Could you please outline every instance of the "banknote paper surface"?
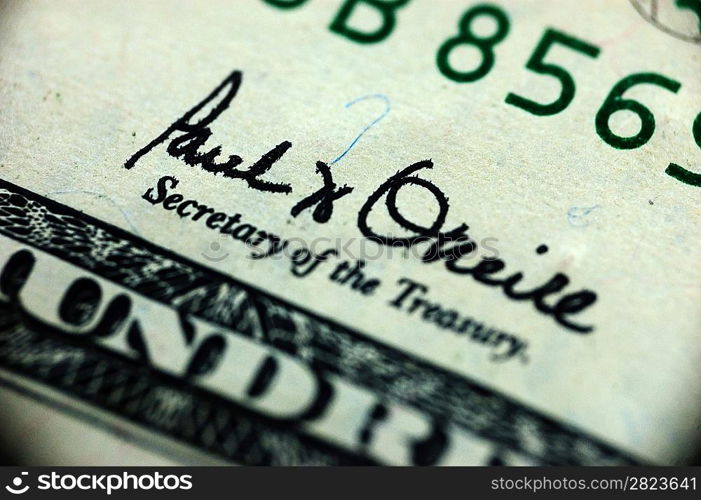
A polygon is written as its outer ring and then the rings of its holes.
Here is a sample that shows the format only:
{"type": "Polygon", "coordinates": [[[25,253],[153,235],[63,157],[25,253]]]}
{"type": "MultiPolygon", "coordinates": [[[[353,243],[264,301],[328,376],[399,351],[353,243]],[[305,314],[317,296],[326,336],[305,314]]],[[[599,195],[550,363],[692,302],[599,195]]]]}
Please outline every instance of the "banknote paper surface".
{"type": "Polygon", "coordinates": [[[670,464],[692,462],[701,442],[701,231],[701,3],[690,0],[545,1],[298,0],[99,2],[4,1],[0,5],[0,351],[1,443],[16,460],[34,463],[231,463],[259,465],[670,464]]]}

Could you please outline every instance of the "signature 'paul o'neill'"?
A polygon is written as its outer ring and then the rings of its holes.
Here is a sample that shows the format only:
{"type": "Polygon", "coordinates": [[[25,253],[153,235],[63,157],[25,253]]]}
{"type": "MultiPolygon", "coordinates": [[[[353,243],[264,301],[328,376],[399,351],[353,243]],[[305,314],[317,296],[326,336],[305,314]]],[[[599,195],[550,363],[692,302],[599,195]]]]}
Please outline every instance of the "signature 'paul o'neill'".
{"type": "MultiPolygon", "coordinates": [[[[597,299],[596,293],[587,289],[564,293],[571,280],[566,274],[558,272],[540,285],[527,289],[520,284],[524,278],[523,271],[507,272],[507,263],[500,258],[482,257],[475,265],[467,265],[464,256],[473,256],[478,244],[468,234],[468,225],[463,223],[452,229],[444,229],[449,209],[449,200],[439,187],[418,175],[419,171],[434,168],[431,159],[417,162],[397,172],[380,185],[365,201],[358,213],[357,224],[361,233],[370,240],[382,245],[404,247],[428,243],[428,249],[421,254],[420,260],[425,263],[442,262],[446,270],[452,274],[465,276],[483,285],[500,289],[508,299],[528,303],[539,313],[550,317],[568,331],[581,334],[593,332],[594,327],[572,318],[593,305],[597,299]],[[411,220],[401,213],[397,203],[398,192],[407,185],[420,188],[432,195],[440,209],[430,225],[423,225],[411,220]],[[370,224],[369,217],[378,207],[382,198],[387,213],[406,235],[400,237],[382,234],[370,224]]],[[[138,160],[158,146],[167,142],[166,152],[191,167],[195,167],[223,179],[244,181],[249,188],[274,194],[288,194],[293,192],[291,184],[272,182],[262,179],[293,145],[290,141],[283,141],[247,168],[241,168],[243,161],[239,155],[230,155],[225,161],[218,161],[223,147],[217,146],[205,151],[205,144],[213,134],[209,126],[229,107],[242,83],[243,75],[241,71],[234,71],[208,95],[127,160],[124,165],[128,170],[134,167],[138,160]]],[[[328,221],[333,211],[333,204],[353,192],[353,188],[345,185],[337,187],[328,164],[318,161],[315,166],[323,181],[322,187],[295,204],[291,210],[292,216],[299,216],[304,210],[311,209],[315,222],[322,223],[328,221]]],[[[549,251],[547,244],[540,244],[535,251],[539,256],[549,251]]]]}

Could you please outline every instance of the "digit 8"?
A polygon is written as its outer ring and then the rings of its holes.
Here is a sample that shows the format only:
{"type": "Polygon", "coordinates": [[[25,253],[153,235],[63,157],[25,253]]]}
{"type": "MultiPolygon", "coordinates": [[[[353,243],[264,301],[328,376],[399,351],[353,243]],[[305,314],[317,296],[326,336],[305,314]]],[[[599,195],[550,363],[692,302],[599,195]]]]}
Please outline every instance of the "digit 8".
{"type": "Polygon", "coordinates": [[[466,12],[459,23],[459,35],[449,39],[442,44],[437,53],[437,65],[442,74],[453,81],[464,83],[478,80],[486,75],[493,67],[495,59],[493,47],[502,41],[508,34],[510,26],[508,17],[504,11],[494,5],[477,5],[466,12]],[[473,45],[479,49],[482,55],[482,61],[476,69],[469,71],[457,71],[450,64],[449,57],[452,50],[460,45],[473,45]],[[471,29],[473,21],[479,16],[491,16],[497,24],[497,29],[492,35],[481,38],[476,36],[471,29]]]}

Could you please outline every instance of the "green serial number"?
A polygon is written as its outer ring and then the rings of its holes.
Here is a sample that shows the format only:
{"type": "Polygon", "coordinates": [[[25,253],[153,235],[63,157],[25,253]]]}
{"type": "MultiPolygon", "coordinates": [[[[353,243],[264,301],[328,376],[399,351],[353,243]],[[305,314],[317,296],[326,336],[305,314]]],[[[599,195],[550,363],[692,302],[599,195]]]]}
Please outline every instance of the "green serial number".
{"type": "MultiPolygon", "coordinates": [[[[447,39],[441,44],[436,53],[436,62],[438,69],[446,78],[461,84],[475,82],[486,76],[494,66],[496,59],[495,48],[507,38],[510,30],[510,21],[506,12],[500,7],[489,4],[479,4],[465,11],[458,24],[458,34],[447,39]],[[461,46],[474,46],[481,55],[479,64],[473,69],[467,70],[456,69],[450,62],[451,52],[461,46]],[[474,22],[480,18],[491,18],[497,28],[487,36],[477,34],[473,29],[474,22]]],[[[627,91],[637,85],[655,86],[675,95],[681,87],[681,83],[667,76],[651,72],[641,72],[626,76],[615,84],[595,114],[594,122],[596,134],[607,144],[619,150],[639,149],[654,136],[656,125],[653,112],[641,102],[624,96],[627,91]],[[617,135],[610,127],[610,117],[620,111],[633,112],[641,120],[638,132],[630,136],[617,135]]],[[[557,79],[560,85],[560,92],[557,98],[551,102],[542,103],[515,93],[508,93],[504,102],[536,116],[553,116],[567,109],[575,98],[576,88],[575,79],[566,68],[546,59],[551,48],[557,45],[564,47],[591,59],[596,59],[602,50],[593,44],[552,28],[547,27],[524,67],[534,73],[557,79]]],[[[408,4],[410,0],[345,0],[329,26],[331,31],[357,43],[366,44],[381,42],[390,35],[396,24],[396,10],[408,4]],[[365,31],[352,26],[348,23],[356,7],[372,8],[380,15],[381,23],[375,30],[365,31]]],[[[674,163],[670,163],[664,173],[687,185],[701,187],[701,174],[692,172],[674,163]]],[[[267,4],[284,9],[298,8],[307,0],[263,0],[267,4]]],[[[701,111],[693,121],[691,129],[693,139],[701,150],[701,111]]]]}

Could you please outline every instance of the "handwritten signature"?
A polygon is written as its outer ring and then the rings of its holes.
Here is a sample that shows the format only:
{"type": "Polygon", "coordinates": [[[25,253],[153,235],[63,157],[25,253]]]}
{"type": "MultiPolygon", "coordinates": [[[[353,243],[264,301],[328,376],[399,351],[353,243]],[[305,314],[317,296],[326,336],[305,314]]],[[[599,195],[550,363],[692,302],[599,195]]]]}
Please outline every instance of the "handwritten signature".
{"type": "MultiPolygon", "coordinates": [[[[423,263],[441,262],[450,274],[469,276],[476,282],[500,289],[507,298],[516,301],[530,301],[538,312],[551,317],[564,328],[577,333],[590,333],[594,326],[576,323],[570,316],[580,313],[595,303],[597,299],[596,293],[586,289],[562,295],[551,306],[546,299],[562,291],[570,284],[569,276],[558,272],[541,285],[527,290],[516,289],[525,276],[521,271],[505,275],[506,262],[499,258],[483,257],[474,265],[468,266],[460,259],[475,251],[478,243],[467,234],[468,224],[462,223],[449,230],[444,230],[450,207],[447,196],[432,182],[418,176],[419,171],[434,168],[432,160],[423,160],[406,167],[390,177],[367,198],[358,213],[357,227],[365,237],[381,245],[405,247],[426,244],[427,248],[420,257],[423,263]],[[398,192],[409,184],[427,191],[437,202],[439,209],[430,225],[422,225],[403,215],[397,203],[398,192]],[[399,226],[402,236],[384,234],[370,225],[369,218],[383,197],[387,215],[399,226]]],[[[226,161],[218,161],[223,147],[217,146],[203,153],[202,148],[212,134],[209,125],[228,109],[242,83],[243,75],[241,71],[234,71],[206,97],[190,109],[159,135],[129,158],[124,165],[127,169],[133,168],[142,157],[167,141],[166,152],[188,165],[225,178],[242,180],[252,189],[273,193],[292,193],[291,184],[271,182],[262,178],[284,155],[292,146],[291,141],[284,141],[274,147],[246,169],[239,169],[244,160],[239,155],[230,155],[226,161]],[[197,115],[211,105],[211,110],[198,120],[197,115]]],[[[317,223],[326,223],[332,216],[334,203],[353,192],[354,188],[346,185],[339,186],[333,179],[331,167],[323,161],[316,161],[316,172],[321,176],[322,185],[318,190],[299,201],[291,209],[291,215],[296,217],[311,209],[312,217],[317,223]]],[[[536,249],[537,256],[548,253],[547,245],[541,244],[536,249]]]]}

